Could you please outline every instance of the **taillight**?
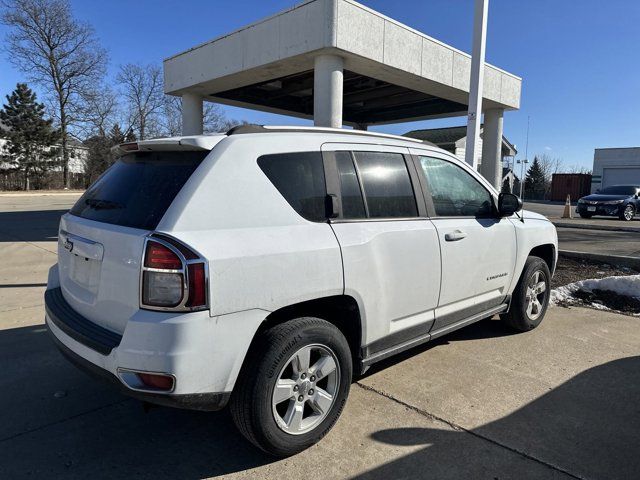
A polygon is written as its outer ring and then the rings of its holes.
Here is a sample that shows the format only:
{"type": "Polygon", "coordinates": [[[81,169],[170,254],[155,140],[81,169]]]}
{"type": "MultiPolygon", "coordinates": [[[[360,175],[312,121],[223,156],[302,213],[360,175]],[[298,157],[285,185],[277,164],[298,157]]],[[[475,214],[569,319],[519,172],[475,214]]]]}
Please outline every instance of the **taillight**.
{"type": "Polygon", "coordinates": [[[144,266],[149,268],[166,269],[178,270],[183,268],[182,262],[178,255],[168,247],[155,241],[148,241],[145,254],[144,266]]]}
{"type": "Polygon", "coordinates": [[[125,151],[136,151],[140,148],[139,147],[137,142],[131,142],[127,143],[123,143],[119,145],[120,148],[125,151]]]}
{"type": "Polygon", "coordinates": [[[176,307],[181,304],[184,296],[183,273],[170,273],[151,271],[144,271],[143,276],[142,303],[147,306],[162,307],[176,307]]]}
{"type": "Polygon", "coordinates": [[[189,289],[189,297],[186,306],[191,307],[206,306],[206,287],[204,263],[192,263],[188,265],[189,289]]]}
{"type": "Polygon", "coordinates": [[[169,310],[199,310],[207,307],[207,288],[205,263],[200,257],[189,249],[172,238],[164,236],[160,239],[151,238],[147,240],[143,262],[141,285],[141,307],[154,309],[169,310]]]}

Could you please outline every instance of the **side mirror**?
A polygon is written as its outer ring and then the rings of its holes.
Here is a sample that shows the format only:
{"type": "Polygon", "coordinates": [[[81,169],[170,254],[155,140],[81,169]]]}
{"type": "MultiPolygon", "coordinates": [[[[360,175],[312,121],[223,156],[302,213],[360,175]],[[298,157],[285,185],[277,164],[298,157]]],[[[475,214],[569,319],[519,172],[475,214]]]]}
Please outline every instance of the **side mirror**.
{"type": "Polygon", "coordinates": [[[523,202],[519,197],[514,194],[510,193],[500,193],[498,199],[498,211],[501,217],[511,216],[516,212],[520,211],[523,206],[523,202]]]}

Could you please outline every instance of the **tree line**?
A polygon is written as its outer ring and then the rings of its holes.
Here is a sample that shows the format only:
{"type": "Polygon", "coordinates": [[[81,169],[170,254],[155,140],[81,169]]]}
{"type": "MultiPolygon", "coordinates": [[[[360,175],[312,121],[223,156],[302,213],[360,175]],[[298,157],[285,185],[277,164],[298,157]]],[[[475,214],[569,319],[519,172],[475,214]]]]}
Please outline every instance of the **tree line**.
{"type": "Polygon", "coordinates": [[[524,199],[531,199],[540,200],[549,199],[551,191],[551,186],[553,174],[558,173],[572,173],[591,174],[590,170],[580,166],[565,167],[562,159],[545,154],[541,155],[536,155],[531,165],[526,172],[523,194],[524,199]]]}
{"type": "MultiPolygon", "coordinates": [[[[153,64],[142,65],[130,63],[119,66],[113,87],[107,83],[108,53],[101,45],[91,25],[74,17],[68,0],[0,0],[0,21],[9,28],[4,43],[4,50],[10,62],[24,75],[27,82],[38,87],[43,96],[44,103],[38,103],[35,93],[24,82],[18,83],[15,90],[7,96],[0,114],[2,136],[8,141],[1,162],[24,174],[25,189],[29,187],[29,177],[54,168],[61,169],[65,188],[70,186],[69,163],[74,142],[82,142],[88,149],[85,170],[88,182],[92,181],[113,162],[109,151],[112,146],[122,141],[179,135],[181,130],[181,104],[179,98],[164,95],[161,68],[153,64]]],[[[219,106],[206,102],[204,112],[204,128],[206,132],[223,131],[238,123],[227,118],[219,106]]]]}

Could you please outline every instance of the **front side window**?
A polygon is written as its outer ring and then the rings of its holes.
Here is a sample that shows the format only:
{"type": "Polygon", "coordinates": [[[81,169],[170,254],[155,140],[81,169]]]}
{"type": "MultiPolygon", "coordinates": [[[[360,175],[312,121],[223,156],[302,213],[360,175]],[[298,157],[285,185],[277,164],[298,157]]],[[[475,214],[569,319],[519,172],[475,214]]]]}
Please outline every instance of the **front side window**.
{"type": "Polygon", "coordinates": [[[372,152],[354,152],[356,162],[364,191],[369,218],[397,218],[418,217],[418,211],[409,173],[402,154],[396,153],[372,152]]]}
{"type": "Polygon", "coordinates": [[[258,158],[258,165],[271,182],[296,212],[306,219],[315,222],[321,222],[326,220],[325,200],[326,192],[324,170],[321,152],[297,152],[291,153],[264,155],[258,158]]]}
{"type": "Polygon", "coordinates": [[[493,216],[493,203],[491,193],[485,188],[471,175],[462,168],[450,162],[436,158],[421,156],[420,163],[424,172],[437,216],[463,216],[484,217],[493,216]]]}

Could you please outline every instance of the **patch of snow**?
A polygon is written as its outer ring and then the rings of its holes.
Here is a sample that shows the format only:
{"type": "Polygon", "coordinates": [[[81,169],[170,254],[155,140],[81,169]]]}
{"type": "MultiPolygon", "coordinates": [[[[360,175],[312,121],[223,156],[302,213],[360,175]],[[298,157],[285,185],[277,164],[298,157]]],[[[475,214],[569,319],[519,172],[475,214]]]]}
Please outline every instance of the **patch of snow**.
{"type": "MultiPolygon", "coordinates": [[[[597,289],[611,291],[623,296],[640,298],[640,273],[639,275],[617,276],[613,276],[597,279],[591,279],[583,280],[559,287],[551,291],[550,304],[555,305],[576,303],[575,293],[580,290],[590,292],[597,289]]],[[[600,303],[592,303],[589,305],[595,308],[605,310],[610,310],[600,303]]]]}
{"type": "Polygon", "coordinates": [[[552,289],[550,297],[550,304],[554,305],[572,303],[575,299],[573,295],[579,288],[576,283],[573,283],[553,289],[552,289]]]}

